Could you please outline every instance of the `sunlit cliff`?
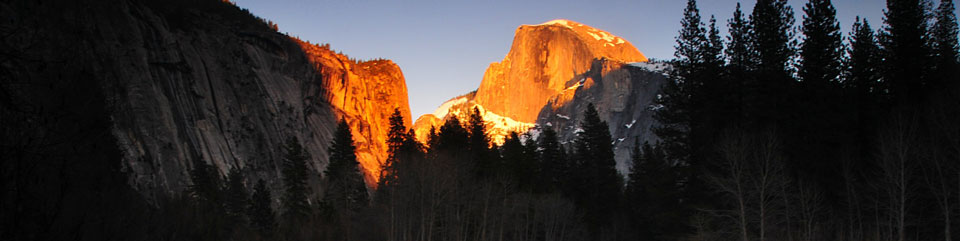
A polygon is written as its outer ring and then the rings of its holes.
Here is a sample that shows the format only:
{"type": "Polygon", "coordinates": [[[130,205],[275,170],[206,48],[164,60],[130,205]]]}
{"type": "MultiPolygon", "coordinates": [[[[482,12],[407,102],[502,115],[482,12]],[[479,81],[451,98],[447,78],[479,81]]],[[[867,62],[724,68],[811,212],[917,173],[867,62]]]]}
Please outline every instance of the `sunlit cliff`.
{"type": "Polygon", "coordinates": [[[543,107],[549,104],[554,108],[558,108],[573,99],[579,89],[592,87],[594,80],[626,63],[646,62],[647,58],[628,41],[608,32],[570,20],[558,19],[535,25],[522,25],[516,29],[514,39],[510,50],[501,62],[491,63],[487,69],[477,90],[473,93],[453,99],[441,105],[434,114],[429,114],[419,117],[414,127],[423,142],[430,127],[440,125],[442,119],[448,117],[447,113],[453,113],[462,118],[468,115],[474,106],[478,107],[485,119],[492,140],[499,144],[510,131],[516,131],[522,133],[535,126],[543,107]],[[588,75],[592,70],[597,70],[598,76],[588,75]],[[605,65],[595,61],[604,59],[605,65]]]}

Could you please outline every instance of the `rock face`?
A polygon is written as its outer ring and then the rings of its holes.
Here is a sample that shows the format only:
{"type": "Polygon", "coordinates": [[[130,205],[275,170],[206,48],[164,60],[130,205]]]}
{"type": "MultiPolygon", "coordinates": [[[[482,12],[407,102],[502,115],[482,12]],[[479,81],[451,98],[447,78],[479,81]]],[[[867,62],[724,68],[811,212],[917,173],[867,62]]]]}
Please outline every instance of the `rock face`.
{"type": "Polygon", "coordinates": [[[410,120],[406,86],[400,68],[389,60],[355,61],[324,46],[309,44],[279,33],[266,22],[231,4],[219,1],[174,1],[170,2],[106,1],[77,1],[51,7],[27,3],[22,6],[8,6],[0,2],[0,10],[12,7],[37,10],[28,12],[43,20],[28,28],[35,30],[36,38],[18,40],[22,46],[37,46],[26,53],[31,59],[13,63],[31,71],[16,73],[18,79],[45,78],[49,76],[79,76],[99,80],[108,101],[113,132],[123,153],[122,167],[131,185],[152,200],[156,195],[179,193],[190,185],[189,172],[195,162],[210,162],[224,175],[232,168],[242,168],[249,183],[263,178],[274,190],[281,190],[282,146],[288,138],[296,138],[311,155],[308,164],[313,197],[323,193],[318,189],[327,161],[327,150],[338,119],[346,119],[353,129],[359,157],[368,183],[374,184],[385,152],[384,142],[387,119],[396,107],[410,120]]]}
{"type": "Polygon", "coordinates": [[[528,132],[535,139],[541,128],[554,128],[565,145],[575,139],[577,129],[587,105],[592,102],[597,106],[602,119],[608,122],[615,146],[615,152],[619,170],[624,173],[628,172],[630,151],[635,139],[642,141],[656,141],[649,128],[654,124],[650,107],[665,77],[663,73],[664,64],[652,64],[629,42],[604,31],[568,20],[555,20],[537,25],[524,25],[518,28],[510,51],[502,62],[490,64],[480,86],[476,92],[451,99],[440,106],[435,113],[421,116],[413,126],[423,142],[430,128],[442,124],[442,119],[456,117],[466,119],[473,107],[479,108],[484,117],[491,139],[498,144],[502,143],[503,137],[511,131],[528,132]]]}
{"type": "Polygon", "coordinates": [[[476,93],[476,103],[499,115],[523,122],[535,122],[542,106],[552,97],[560,93],[568,87],[568,83],[574,76],[588,71],[594,59],[604,58],[624,62],[644,62],[648,59],[629,42],[610,33],[568,20],[555,20],[537,25],[522,25],[516,31],[511,49],[502,62],[490,64],[476,93]]]}
{"type": "Polygon", "coordinates": [[[323,101],[333,106],[337,116],[348,121],[357,145],[357,157],[365,173],[365,178],[368,184],[376,184],[382,164],[387,157],[386,137],[389,127],[389,118],[397,108],[403,116],[407,126],[411,126],[411,118],[405,81],[400,68],[390,60],[375,60],[359,62],[350,59],[345,55],[336,53],[327,46],[312,45],[298,40],[293,40],[301,46],[315,69],[320,70],[322,88],[316,90],[323,93],[323,101]]]}
{"type": "Polygon", "coordinates": [[[621,62],[601,59],[594,61],[594,68],[582,75],[585,80],[568,99],[564,100],[559,96],[543,107],[537,120],[538,128],[553,128],[564,145],[575,139],[577,130],[588,104],[593,103],[597,108],[600,118],[608,123],[614,147],[617,169],[622,173],[629,173],[631,150],[636,140],[653,142],[657,140],[651,129],[657,122],[653,119],[653,102],[666,78],[664,71],[666,64],[637,63],[626,64],[621,62]]]}

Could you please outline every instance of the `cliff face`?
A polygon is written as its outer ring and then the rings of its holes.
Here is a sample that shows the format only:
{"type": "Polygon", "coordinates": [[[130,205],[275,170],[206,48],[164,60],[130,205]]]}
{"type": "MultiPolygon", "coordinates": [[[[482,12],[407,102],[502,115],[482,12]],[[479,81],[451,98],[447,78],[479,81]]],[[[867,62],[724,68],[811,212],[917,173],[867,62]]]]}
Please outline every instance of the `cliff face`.
{"type": "Polygon", "coordinates": [[[578,127],[589,103],[593,103],[597,108],[600,118],[608,123],[611,134],[618,171],[622,173],[629,173],[631,150],[635,140],[653,142],[657,140],[651,129],[657,122],[653,119],[653,102],[666,78],[665,72],[666,64],[640,63],[625,63],[607,60],[595,60],[592,69],[583,75],[584,83],[566,95],[558,96],[542,108],[537,121],[538,128],[552,128],[557,131],[559,139],[566,145],[575,139],[578,127]]]}
{"type": "MultiPolygon", "coordinates": [[[[494,142],[501,144],[504,137],[512,131],[523,133],[536,125],[545,123],[539,118],[546,105],[555,110],[572,101],[580,88],[589,88],[605,74],[619,68],[623,63],[648,61],[645,56],[626,40],[599,29],[568,20],[554,20],[538,25],[522,25],[516,31],[511,49],[502,62],[491,64],[486,71],[478,90],[474,93],[455,98],[441,105],[434,114],[428,114],[420,117],[414,125],[420,140],[425,141],[430,128],[442,124],[442,119],[456,116],[465,120],[474,107],[480,109],[487,125],[489,135],[494,142]]],[[[619,79],[631,79],[628,75],[619,79]]],[[[613,74],[618,77],[624,74],[613,74]]]]}
{"type": "Polygon", "coordinates": [[[497,114],[523,122],[534,122],[542,106],[552,97],[560,93],[571,85],[567,84],[574,76],[590,70],[593,59],[605,58],[625,62],[643,62],[648,60],[632,44],[623,39],[601,30],[569,20],[555,20],[537,25],[524,25],[517,28],[511,49],[502,62],[490,64],[476,93],[476,103],[497,114]]]}
{"type": "Polygon", "coordinates": [[[602,119],[608,122],[613,139],[618,170],[627,174],[631,147],[636,139],[643,141],[656,141],[650,129],[655,124],[650,107],[665,78],[663,70],[667,65],[648,63],[646,58],[630,43],[609,33],[570,20],[556,20],[538,25],[524,25],[518,28],[510,51],[502,62],[491,64],[484,75],[482,83],[476,92],[451,99],[440,106],[435,113],[421,116],[414,125],[420,140],[425,141],[430,128],[441,125],[444,119],[455,117],[466,119],[474,107],[480,109],[486,123],[488,134],[494,142],[501,145],[505,135],[512,131],[529,133],[535,139],[542,128],[552,128],[558,132],[561,142],[571,148],[584,112],[589,102],[596,105],[602,119]]]}
{"type": "Polygon", "coordinates": [[[327,46],[312,45],[298,40],[293,40],[300,45],[315,68],[320,70],[322,88],[316,91],[323,93],[323,100],[333,106],[337,116],[348,121],[357,145],[357,156],[369,184],[376,184],[382,162],[387,158],[386,138],[389,127],[389,117],[397,108],[403,116],[407,126],[411,125],[411,117],[408,104],[406,84],[400,68],[390,60],[376,60],[357,62],[342,54],[336,53],[327,46]]]}
{"type": "Polygon", "coordinates": [[[28,71],[14,73],[16,79],[84,78],[97,80],[104,91],[113,125],[112,130],[123,153],[122,167],[132,186],[150,198],[158,194],[178,193],[190,184],[188,173],[194,162],[210,162],[223,174],[234,168],[242,168],[248,181],[266,180],[271,187],[279,190],[283,155],[282,146],[287,138],[296,137],[311,155],[308,163],[311,187],[317,188],[327,161],[327,150],[338,119],[345,118],[353,128],[359,158],[368,183],[374,183],[385,155],[384,143],[387,118],[396,107],[409,119],[405,82],[399,68],[389,60],[357,62],[322,46],[308,44],[278,33],[261,20],[230,4],[218,1],[175,1],[159,3],[142,3],[134,1],[78,1],[55,6],[42,6],[37,3],[12,3],[25,6],[0,6],[4,8],[33,9],[30,16],[15,16],[16,24],[28,24],[29,38],[15,39],[17,46],[25,46],[22,60],[14,59],[11,65],[28,71]]]}

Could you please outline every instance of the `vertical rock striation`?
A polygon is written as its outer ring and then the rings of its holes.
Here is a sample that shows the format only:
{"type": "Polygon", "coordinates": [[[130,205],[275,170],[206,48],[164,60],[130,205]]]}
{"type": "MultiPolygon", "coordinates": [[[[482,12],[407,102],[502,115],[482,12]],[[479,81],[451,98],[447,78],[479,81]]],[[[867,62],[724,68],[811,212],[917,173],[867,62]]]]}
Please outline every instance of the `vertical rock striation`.
{"type": "Polygon", "coordinates": [[[101,86],[108,101],[112,130],[123,153],[122,168],[134,188],[153,200],[159,195],[178,194],[190,185],[189,171],[196,162],[212,163],[223,176],[232,168],[243,168],[250,184],[263,178],[274,190],[281,188],[282,146],[287,138],[297,138],[311,156],[308,162],[313,199],[322,193],[318,185],[327,162],[327,149],[338,119],[345,118],[353,129],[359,157],[367,182],[374,184],[385,154],[384,141],[388,116],[398,107],[409,121],[406,86],[400,68],[389,60],[355,61],[324,46],[313,45],[279,33],[274,26],[229,3],[211,0],[197,1],[175,0],[171,1],[79,1],[54,4],[26,1],[0,4],[0,9],[19,9],[5,12],[1,30],[11,30],[18,37],[4,39],[5,43],[19,48],[21,59],[4,59],[2,64],[23,70],[12,74],[14,79],[55,82],[59,78],[83,78],[101,86]]]}
{"type": "Polygon", "coordinates": [[[399,109],[407,126],[411,126],[411,116],[408,104],[406,84],[400,68],[391,61],[382,59],[360,62],[355,61],[342,54],[336,53],[327,46],[312,45],[298,40],[293,40],[300,44],[314,68],[321,70],[322,84],[317,91],[324,93],[322,98],[335,108],[337,116],[347,120],[356,139],[358,160],[365,171],[365,179],[370,184],[375,184],[383,161],[387,158],[386,138],[389,127],[389,118],[395,109],[399,109]]]}

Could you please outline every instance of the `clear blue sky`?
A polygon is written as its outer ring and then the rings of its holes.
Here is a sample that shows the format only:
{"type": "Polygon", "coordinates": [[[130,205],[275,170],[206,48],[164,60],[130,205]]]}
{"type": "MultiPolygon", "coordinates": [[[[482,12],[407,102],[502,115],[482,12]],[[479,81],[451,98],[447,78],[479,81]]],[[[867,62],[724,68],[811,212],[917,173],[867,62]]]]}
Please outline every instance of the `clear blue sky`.
{"type": "MultiPolygon", "coordinates": [[[[234,0],[237,5],[278,24],[280,31],[316,43],[330,43],[332,48],[358,59],[384,58],[393,60],[400,66],[406,79],[413,118],[431,112],[444,101],[477,88],[489,63],[500,61],[509,51],[515,29],[522,24],[536,24],[559,18],[569,19],[604,30],[630,41],[649,58],[664,59],[672,58],[674,42],[686,0],[624,0],[602,1],[591,0],[537,1],[505,0],[483,1],[455,0],[445,1],[293,0],[234,0]]],[[[848,32],[855,16],[866,17],[875,29],[881,27],[885,0],[840,0],[834,1],[844,33],[848,32]]],[[[714,14],[726,33],[726,20],[731,18],[737,0],[700,0],[699,4],[705,22],[714,14]]],[[[792,0],[792,4],[799,25],[805,0],[792,0]]],[[[744,12],[749,13],[755,1],[742,1],[744,12]]]]}

